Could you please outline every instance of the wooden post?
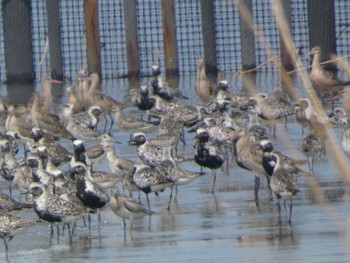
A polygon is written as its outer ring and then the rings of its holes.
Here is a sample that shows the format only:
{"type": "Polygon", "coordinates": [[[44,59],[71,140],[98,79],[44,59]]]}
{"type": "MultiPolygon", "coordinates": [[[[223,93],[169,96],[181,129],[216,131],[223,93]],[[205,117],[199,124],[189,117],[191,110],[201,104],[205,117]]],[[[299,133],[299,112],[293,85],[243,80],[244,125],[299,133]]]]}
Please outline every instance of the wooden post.
{"type": "Polygon", "coordinates": [[[136,6],[137,0],[123,0],[124,18],[125,31],[126,43],[127,61],[128,67],[128,77],[139,77],[140,74],[139,57],[138,30],[137,25],[137,11],[136,6]]]}
{"type": "Polygon", "coordinates": [[[100,49],[101,47],[99,34],[98,11],[98,0],[84,0],[85,23],[86,29],[86,33],[87,55],[87,64],[89,73],[94,72],[98,73],[101,77],[101,60],[100,49]]]}
{"type": "Polygon", "coordinates": [[[23,0],[2,0],[3,20],[3,30],[5,55],[6,75],[6,80],[8,84],[21,83],[26,84],[34,83],[34,78],[33,53],[32,42],[31,19],[31,1],[23,0]]]}
{"type": "Polygon", "coordinates": [[[162,6],[163,29],[164,47],[165,67],[165,71],[166,75],[174,75],[179,76],[178,53],[177,46],[176,29],[175,0],[161,0],[162,6]]]}
{"type": "MultiPolygon", "coordinates": [[[[282,34],[280,30],[279,34],[280,46],[281,64],[284,68],[286,71],[290,71],[294,70],[293,60],[292,59],[289,52],[288,51],[287,44],[281,34],[282,34]]],[[[282,16],[285,18],[287,23],[290,30],[290,32],[292,32],[291,23],[291,7],[290,0],[280,0],[282,9],[281,12],[283,12],[282,16]]]]}
{"type": "Polygon", "coordinates": [[[217,67],[216,48],[215,20],[214,19],[214,0],[201,0],[201,8],[202,28],[202,32],[204,51],[204,55],[206,71],[207,74],[212,74],[216,75],[218,71],[217,67]]]}
{"type": "MultiPolygon", "coordinates": [[[[320,46],[322,50],[321,61],[329,60],[329,53],[336,53],[336,44],[335,23],[334,4],[334,0],[321,1],[317,0],[307,0],[308,16],[309,38],[309,45],[311,49],[316,46],[320,46]]],[[[329,69],[335,69],[335,67],[331,65],[326,65],[331,67],[329,69]]]]}
{"type": "Polygon", "coordinates": [[[46,0],[46,6],[48,26],[49,51],[51,78],[58,80],[63,80],[63,62],[61,46],[61,31],[59,7],[59,0],[46,0]]]}
{"type": "Polygon", "coordinates": [[[252,0],[238,0],[239,18],[240,28],[241,52],[242,70],[248,70],[256,68],[255,45],[254,26],[252,12],[252,0]]]}

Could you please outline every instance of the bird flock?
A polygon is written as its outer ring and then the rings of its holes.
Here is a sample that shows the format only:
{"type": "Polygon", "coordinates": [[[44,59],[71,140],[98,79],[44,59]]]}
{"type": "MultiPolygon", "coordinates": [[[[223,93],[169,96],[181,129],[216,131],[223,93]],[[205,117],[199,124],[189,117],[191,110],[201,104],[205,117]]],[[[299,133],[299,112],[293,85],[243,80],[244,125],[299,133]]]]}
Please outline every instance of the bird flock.
{"type": "Polygon", "coordinates": [[[52,110],[51,84],[56,81],[44,76],[41,81],[42,91],[34,93],[26,105],[13,105],[0,96],[0,117],[3,132],[0,138],[0,173],[8,188],[8,193],[0,193],[0,236],[4,241],[7,256],[8,249],[7,240],[22,231],[38,224],[47,224],[51,226],[50,243],[56,227],[58,243],[61,227],[68,228],[69,241],[73,240],[76,221],[81,220],[90,227],[91,215],[96,214],[100,223],[102,209],[109,209],[124,222],[124,238],[126,234],[126,220],[130,221],[130,235],[132,231],[132,222],[136,218],[158,214],[152,209],[149,193],[158,194],[169,188],[170,194],[166,209],[170,210],[179,188],[206,174],[207,169],[211,170],[213,181],[207,192],[215,193],[215,184],[218,170],[229,175],[232,165],[244,169],[248,175],[252,174],[253,193],[255,204],[259,208],[259,193],[261,177],[265,177],[270,200],[277,200],[279,220],[282,224],[280,200],[289,201],[288,223],[292,223],[292,199],[299,191],[296,179],[301,176],[313,176],[315,161],[326,154],[327,128],[341,128],[343,132],[341,137],[340,144],[345,154],[350,155],[350,88],[345,87],[350,83],[341,80],[320,66],[320,47],[315,47],[309,53],[313,60],[309,78],[316,92],[324,101],[325,96],[332,100],[332,113],[328,114],[316,107],[311,99],[305,97],[293,101],[282,87],[277,87],[269,94],[254,92],[243,92],[233,93],[226,79],[213,84],[206,75],[204,58],[199,60],[196,71],[195,93],[201,101],[200,105],[186,104],[187,98],[179,90],[169,86],[157,65],[152,66],[152,77],[150,83],[130,90],[129,101],[125,104],[104,93],[97,73],[88,74],[84,69],[79,72],[74,86],[67,85],[67,99],[57,112],[52,110]],[[276,125],[287,124],[290,119],[296,120],[301,126],[300,152],[305,155],[306,161],[285,154],[277,150],[276,125]],[[115,148],[120,143],[126,143],[135,148],[137,161],[125,158],[115,148]],[[18,209],[31,209],[39,219],[32,221],[20,218],[10,212],[18,209]],[[186,158],[178,154],[178,144],[188,144],[190,139],[193,144],[193,158],[186,158]],[[130,140],[121,142],[110,133],[114,124],[119,132],[129,133],[130,140]],[[198,166],[198,171],[189,171],[181,167],[182,162],[195,162],[198,166]],[[125,113],[126,108],[137,109],[144,117],[125,113]],[[109,172],[99,170],[100,161],[105,159],[109,172]],[[333,99],[336,95],[342,102],[342,106],[334,107],[333,99]],[[12,192],[16,190],[21,200],[16,202],[12,192]],[[69,141],[69,147],[62,145],[64,140],[69,141]],[[145,194],[147,205],[143,200],[141,193],[145,194]],[[87,148],[87,142],[94,145],[87,148]],[[308,167],[302,167],[307,161],[308,167]]]}

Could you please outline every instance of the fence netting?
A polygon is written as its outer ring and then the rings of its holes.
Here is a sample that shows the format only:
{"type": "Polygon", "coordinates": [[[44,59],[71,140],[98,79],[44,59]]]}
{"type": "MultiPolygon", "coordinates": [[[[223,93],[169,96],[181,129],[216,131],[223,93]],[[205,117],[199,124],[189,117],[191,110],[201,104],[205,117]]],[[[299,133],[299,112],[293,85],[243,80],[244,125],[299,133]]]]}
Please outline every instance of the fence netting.
{"type": "MultiPolygon", "coordinates": [[[[115,78],[127,76],[128,70],[127,66],[123,4],[123,0],[99,0],[98,4],[99,14],[99,31],[101,46],[101,57],[102,73],[105,78],[115,78]]],[[[198,59],[203,57],[202,21],[200,4],[200,0],[187,1],[181,0],[175,0],[176,31],[179,67],[180,74],[191,74],[195,72],[198,59]]],[[[60,0],[61,40],[64,70],[64,76],[69,79],[73,79],[81,68],[85,66],[87,53],[85,37],[84,1],[60,0]]],[[[142,1],[138,0],[136,5],[139,48],[140,68],[141,76],[149,76],[151,72],[151,66],[158,63],[164,71],[164,49],[161,1],[154,0],[148,1],[142,1]]],[[[239,13],[234,0],[214,0],[214,14],[216,34],[216,50],[218,69],[223,72],[230,73],[242,70],[240,34],[239,25],[239,13]]],[[[256,65],[261,64],[274,55],[279,55],[279,39],[277,25],[269,0],[252,0],[252,14],[258,30],[255,36],[256,65]]],[[[50,72],[49,57],[47,50],[47,22],[46,1],[31,1],[32,9],[32,31],[33,61],[37,78],[50,72]]],[[[308,37],[307,0],[292,0],[291,5],[291,24],[294,42],[297,50],[301,55],[309,50],[308,37]]],[[[337,54],[341,56],[348,55],[350,48],[350,24],[348,20],[350,16],[350,1],[335,0],[335,15],[337,54]]],[[[0,75],[1,81],[5,81],[4,39],[3,38],[2,16],[0,16],[0,75]]],[[[262,70],[272,70],[276,68],[274,64],[270,62],[262,70]]],[[[302,56],[303,63],[308,63],[306,57],[302,56]]],[[[4,0],[0,0],[1,6],[4,0]]]]}

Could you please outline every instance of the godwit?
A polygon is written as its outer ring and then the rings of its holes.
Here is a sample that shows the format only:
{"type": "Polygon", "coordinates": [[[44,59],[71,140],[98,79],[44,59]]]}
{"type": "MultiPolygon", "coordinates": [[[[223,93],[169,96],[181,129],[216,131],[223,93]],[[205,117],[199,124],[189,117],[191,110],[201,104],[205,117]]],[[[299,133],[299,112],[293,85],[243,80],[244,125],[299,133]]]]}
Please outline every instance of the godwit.
{"type": "Polygon", "coordinates": [[[71,140],[75,139],[73,135],[60,123],[58,116],[50,114],[47,112],[43,112],[40,106],[39,101],[39,97],[37,93],[34,93],[33,97],[34,97],[32,106],[31,111],[31,113],[33,120],[34,125],[38,127],[55,136],[66,138],[71,140]]]}
{"type": "Polygon", "coordinates": [[[196,81],[195,86],[195,91],[197,95],[203,102],[207,102],[213,98],[214,94],[214,88],[207,77],[205,69],[205,61],[204,59],[200,59],[197,65],[196,81]]]}
{"type": "Polygon", "coordinates": [[[105,114],[109,115],[110,119],[111,122],[109,131],[111,130],[114,123],[114,122],[113,118],[111,114],[113,106],[120,107],[118,108],[123,109],[127,106],[122,103],[117,101],[111,97],[104,94],[99,87],[99,75],[96,73],[92,73],[90,76],[92,80],[91,83],[88,93],[88,97],[90,101],[90,105],[96,105],[100,107],[102,112],[103,113],[105,117],[106,123],[104,130],[106,129],[107,121],[105,114]]]}
{"type": "Polygon", "coordinates": [[[349,85],[350,81],[345,81],[338,78],[333,72],[323,69],[320,64],[321,60],[321,47],[317,46],[312,49],[309,53],[312,58],[312,68],[310,74],[310,80],[314,88],[318,92],[322,95],[326,94],[331,96],[332,106],[332,112],[334,108],[333,93],[339,91],[345,87],[343,86],[349,85]]]}

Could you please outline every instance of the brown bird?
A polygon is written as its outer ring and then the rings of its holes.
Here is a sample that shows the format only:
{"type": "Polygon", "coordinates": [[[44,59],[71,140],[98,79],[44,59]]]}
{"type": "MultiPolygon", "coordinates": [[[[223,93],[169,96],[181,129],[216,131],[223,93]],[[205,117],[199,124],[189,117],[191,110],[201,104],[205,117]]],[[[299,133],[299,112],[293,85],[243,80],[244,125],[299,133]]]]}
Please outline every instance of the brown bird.
{"type": "Polygon", "coordinates": [[[69,139],[74,139],[73,135],[60,123],[59,118],[58,116],[54,115],[42,110],[40,106],[40,97],[38,93],[34,93],[33,96],[33,102],[31,110],[31,116],[33,120],[33,124],[38,127],[50,134],[55,135],[53,136],[63,137],[69,139]]]}
{"type": "Polygon", "coordinates": [[[90,75],[91,79],[91,83],[88,94],[91,104],[89,105],[96,105],[100,107],[106,121],[106,124],[104,130],[106,129],[107,121],[107,119],[105,115],[108,114],[111,120],[110,129],[111,130],[114,123],[114,121],[112,115],[111,116],[112,109],[115,105],[121,109],[125,109],[127,107],[126,105],[122,103],[117,101],[111,97],[106,95],[102,93],[101,89],[99,87],[99,77],[98,73],[93,73],[90,75]]]}
{"type": "Polygon", "coordinates": [[[344,86],[349,85],[350,81],[345,81],[338,78],[333,72],[323,69],[320,64],[321,60],[321,49],[319,46],[315,46],[309,53],[312,58],[312,68],[310,74],[310,80],[313,86],[317,92],[321,95],[330,95],[332,102],[332,110],[334,109],[334,105],[332,95],[333,97],[333,92],[342,90],[344,86]]]}
{"type": "Polygon", "coordinates": [[[240,130],[234,131],[229,135],[229,139],[231,139],[234,143],[234,158],[238,166],[242,168],[250,171],[254,174],[255,178],[254,194],[255,198],[256,205],[258,205],[258,193],[260,186],[260,175],[265,175],[267,179],[268,187],[270,191],[270,195],[271,197],[270,179],[265,170],[263,166],[263,161],[264,151],[262,145],[256,142],[252,142],[250,139],[250,136],[247,130],[242,129],[240,130]]]}
{"type": "Polygon", "coordinates": [[[196,81],[195,86],[195,91],[197,95],[203,102],[207,102],[213,98],[214,94],[214,88],[207,77],[205,69],[205,61],[204,59],[200,59],[197,65],[196,81]]]}
{"type": "Polygon", "coordinates": [[[84,111],[84,106],[82,101],[80,101],[74,89],[71,85],[70,85],[66,87],[66,90],[68,94],[68,99],[67,103],[72,104],[73,106],[74,113],[78,113],[84,111]]]}

